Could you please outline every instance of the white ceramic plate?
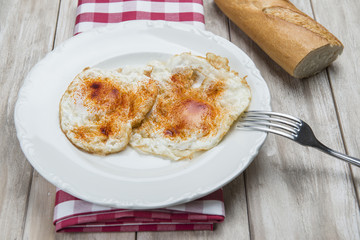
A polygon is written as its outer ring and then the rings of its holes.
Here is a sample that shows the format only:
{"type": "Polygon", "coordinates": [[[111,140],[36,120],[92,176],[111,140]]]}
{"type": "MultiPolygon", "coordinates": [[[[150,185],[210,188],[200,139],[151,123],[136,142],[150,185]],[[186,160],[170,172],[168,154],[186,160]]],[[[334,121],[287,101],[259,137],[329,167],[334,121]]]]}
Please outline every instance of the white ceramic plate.
{"type": "Polygon", "coordinates": [[[218,146],[190,160],[176,162],[153,156],[142,154],[129,147],[125,151],[107,156],[96,156],[80,151],[70,143],[60,129],[58,112],[60,98],[75,75],[87,66],[94,67],[110,68],[133,64],[144,64],[153,59],[166,59],[175,53],[188,52],[204,56],[208,51],[229,58],[231,68],[246,76],[252,91],[252,100],[250,109],[270,110],[270,95],[266,84],[251,59],[236,46],[224,39],[209,32],[203,31],[184,24],[160,22],[128,22],[114,26],[96,29],[73,37],[50,53],[32,69],[19,93],[15,111],[15,123],[21,147],[27,158],[36,170],[51,183],[69,193],[84,200],[113,207],[140,209],[164,207],[193,200],[216,190],[229,182],[237,176],[247,167],[258,152],[266,137],[265,133],[258,132],[240,131],[233,128],[218,146]]]}

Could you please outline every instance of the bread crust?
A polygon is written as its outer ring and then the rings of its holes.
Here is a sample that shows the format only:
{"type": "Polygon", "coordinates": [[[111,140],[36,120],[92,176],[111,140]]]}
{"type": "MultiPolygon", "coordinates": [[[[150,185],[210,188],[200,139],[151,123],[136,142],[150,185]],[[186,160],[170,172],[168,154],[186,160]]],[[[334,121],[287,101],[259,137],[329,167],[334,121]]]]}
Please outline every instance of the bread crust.
{"type": "Polygon", "coordinates": [[[321,70],[315,64],[323,68],[329,65],[342,52],[343,46],[339,40],[324,27],[308,16],[296,8],[292,3],[287,0],[214,0],[221,10],[240,28],[254,41],[277,63],[292,76],[301,78],[310,76],[321,70]],[[318,49],[325,47],[324,51],[319,51],[325,56],[318,56],[315,54],[308,55],[318,49]],[[312,64],[315,66],[306,66],[312,64]],[[303,64],[299,65],[300,61],[303,64]],[[305,56],[311,56],[311,58],[305,56]],[[303,69],[297,69],[299,67],[303,69]]]}

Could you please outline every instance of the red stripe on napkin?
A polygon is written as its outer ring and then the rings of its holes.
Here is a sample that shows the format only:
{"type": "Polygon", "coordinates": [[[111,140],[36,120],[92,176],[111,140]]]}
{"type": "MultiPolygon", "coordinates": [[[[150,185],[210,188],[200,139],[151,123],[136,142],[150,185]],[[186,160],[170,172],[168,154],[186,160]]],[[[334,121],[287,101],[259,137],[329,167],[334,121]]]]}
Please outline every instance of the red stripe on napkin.
{"type": "Polygon", "coordinates": [[[199,13],[191,13],[187,12],[179,13],[152,13],[140,11],[128,11],[130,12],[114,13],[84,13],[77,15],[76,22],[90,22],[103,23],[128,21],[136,19],[137,20],[156,20],[177,21],[181,22],[188,21],[202,21],[204,16],[199,13]]]}
{"type": "Polygon", "coordinates": [[[194,201],[170,207],[150,210],[135,210],[112,208],[98,205],[78,199],[63,191],[58,189],[56,193],[56,198],[54,214],[54,223],[58,232],[100,232],[123,231],[169,231],[192,230],[213,230],[213,223],[222,222],[224,219],[224,206],[221,188],[213,193],[194,201]]]}
{"type": "MultiPolygon", "coordinates": [[[[121,0],[123,1],[117,0],[79,0],[78,3],[78,5],[85,3],[103,3],[120,2],[126,2],[135,1],[133,0],[121,0]]],[[[203,1],[201,0],[143,0],[141,1],[158,2],[167,2],[184,3],[194,3],[203,4],[203,1]]]]}
{"type": "MultiPolygon", "coordinates": [[[[173,231],[196,230],[213,230],[213,224],[224,220],[225,215],[222,189],[218,190],[213,193],[194,201],[178,205],[165,208],[148,210],[134,210],[113,208],[99,205],[84,201],[69,194],[57,188],[55,203],[54,216],[54,223],[58,232],[123,232],[146,231],[173,231]]],[[[200,28],[204,28],[203,0],[79,0],[78,3],[76,23],[74,34],[82,32],[98,27],[133,20],[161,20],[181,22],[195,25],[200,28]]]]}
{"type": "Polygon", "coordinates": [[[200,28],[204,28],[204,19],[203,0],[197,0],[135,0],[80,0],[77,9],[77,15],[74,33],[75,34],[99,27],[126,21],[139,20],[157,20],[181,22],[194,25],[200,28]]]}

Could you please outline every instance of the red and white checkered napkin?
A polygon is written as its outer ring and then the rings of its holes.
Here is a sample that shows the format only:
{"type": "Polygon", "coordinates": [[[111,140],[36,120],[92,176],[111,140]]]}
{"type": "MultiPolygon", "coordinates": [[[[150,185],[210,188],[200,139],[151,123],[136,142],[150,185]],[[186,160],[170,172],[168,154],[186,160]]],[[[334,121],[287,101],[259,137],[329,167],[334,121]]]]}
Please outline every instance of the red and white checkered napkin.
{"type": "MultiPolygon", "coordinates": [[[[74,197],[63,191],[58,189],[56,193],[56,197],[54,215],[54,223],[56,227],[56,231],[63,232],[111,232],[134,231],[168,231],[191,230],[213,230],[213,223],[224,221],[225,216],[222,189],[218,190],[211,194],[200,199],[187,203],[175,206],[165,208],[149,210],[133,210],[119,209],[102,206],[87,202],[74,197]]],[[[78,3],[76,23],[74,34],[80,33],[96,27],[132,20],[161,20],[182,22],[195,25],[200,28],[204,28],[204,20],[202,0],[79,0],[78,3]]]]}
{"type": "Polygon", "coordinates": [[[191,24],[203,29],[204,27],[204,17],[203,0],[79,0],[78,3],[76,23],[74,33],[75,34],[89,30],[95,27],[103,26],[111,24],[115,24],[120,22],[134,20],[160,20],[180,22],[191,24]]]}
{"type": "Polygon", "coordinates": [[[148,210],[131,210],[112,208],[98,205],[78,199],[61,190],[57,189],[54,214],[54,223],[56,227],[56,231],[67,232],[121,232],[144,231],[172,231],[195,230],[213,230],[213,223],[224,221],[224,206],[221,189],[200,199],[187,203],[165,208],[148,210]]]}

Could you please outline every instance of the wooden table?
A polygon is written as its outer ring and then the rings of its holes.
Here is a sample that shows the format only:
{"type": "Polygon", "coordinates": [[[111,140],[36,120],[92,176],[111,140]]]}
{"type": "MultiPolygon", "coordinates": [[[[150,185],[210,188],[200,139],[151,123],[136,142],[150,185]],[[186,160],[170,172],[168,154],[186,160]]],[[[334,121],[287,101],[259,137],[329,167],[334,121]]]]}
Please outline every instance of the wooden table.
{"type": "MultiPolygon", "coordinates": [[[[281,137],[270,135],[257,157],[247,170],[224,188],[226,212],[225,222],[218,224],[213,232],[207,231],[188,232],[90,233],[72,234],[55,233],[52,223],[55,188],[40,176],[30,165],[21,151],[16,135],[14,124],[14,107],[19,89],[30,69],[47,53],[59,44],[72,36],[75,19],[77,0],[16,0],[12,1],[0,0],[0,7],[0,198],[0,239],[157,239],[360,239],[360,216],[359,211],[360,169],[312,149],[306,148],[281,137]]],[[[270,89],[273,110],[291,114],[306,120],[313,128],[320,140],[337,150],[360,158],[360,106],[360,4],[358,0],[339,1],[335,0],[292,0],[295,5],[325,26],[341,40],[345,46],[343,54],[327,69],[315,76],[304,80],[293,79],[278,66],[225,16],[212,1],[204,0],[206,29],[230,40],[249,55],[260,70],[270,89]]]]}

